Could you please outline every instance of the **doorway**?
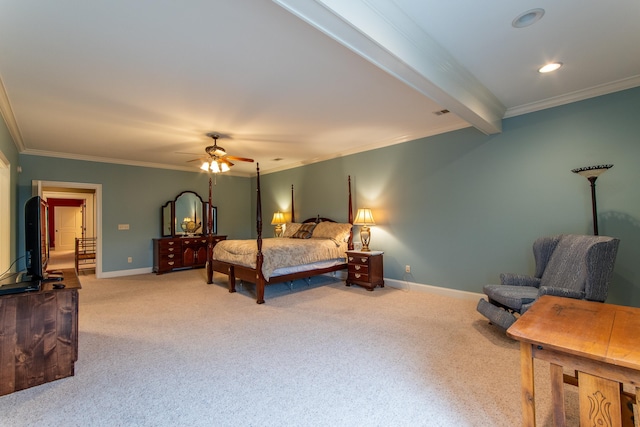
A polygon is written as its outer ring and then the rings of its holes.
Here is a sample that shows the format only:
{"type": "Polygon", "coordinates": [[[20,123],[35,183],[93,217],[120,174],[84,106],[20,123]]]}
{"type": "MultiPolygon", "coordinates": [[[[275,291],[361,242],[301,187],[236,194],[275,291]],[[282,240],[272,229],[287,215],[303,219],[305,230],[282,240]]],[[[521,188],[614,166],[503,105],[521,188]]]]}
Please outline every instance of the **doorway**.
{"type": "Polygon", "coordinates": [[[50,252],[50,269],[75,268],[74,250],[76,237],[93,237],[97,238],[96,251],[96,263],[95,270],[96,278],[102,278],[102,215],[102,184],[44,181],[33,181],[32,195],[39,195],[46,200],[52,199],[53,210],[50,214],[50,218],[53,222],[50,228],[54,233],[55,247],[50,252]]]}

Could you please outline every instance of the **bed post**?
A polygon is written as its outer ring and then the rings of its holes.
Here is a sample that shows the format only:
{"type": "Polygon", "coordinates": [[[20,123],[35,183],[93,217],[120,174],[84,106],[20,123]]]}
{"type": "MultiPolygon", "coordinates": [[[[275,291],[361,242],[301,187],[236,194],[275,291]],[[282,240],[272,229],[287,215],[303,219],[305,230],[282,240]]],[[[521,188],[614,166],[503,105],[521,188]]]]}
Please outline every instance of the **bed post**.
{"type": "MultiPolygon", "coordinates": [[[[353,215],[352,203],[351,184],[351,179],[349,174],[348,179],[348,222],[352,225],[354,220],[353,215]]],[[[353,229],[351,229],[349,237],[348,247],[349,251],[354,249],[353,240],[353,229]]]]}
{"type": "Polygon", "coordinates": [[[295,221],[295,216],[294,197],[294,187],[292,183],[291,188],[291,222],[294,223],[295,221]]]}
{"type": "Polygon", "coordinates": [[[212,227],[213,227],[212,216],[213,211],[212,204],[212,179],[210,175],[209,178],[208,209],[207,216],[207,233],[206,237],[207,243],[207,253],[206,270],[207,284],[213,284],[213,238],[212,227]]]}
{"type": "Polygon", "coordinates": [[[257,303],[260,304],[264,303],[265,280],[262,271],[263,260],[262,245],[262,217],[261,194],[260,180],[259,163],[256,164],[257,177],[257,198],[256,202],[257,238],[257,248],[256,271],[256,285],[257,303]]]}

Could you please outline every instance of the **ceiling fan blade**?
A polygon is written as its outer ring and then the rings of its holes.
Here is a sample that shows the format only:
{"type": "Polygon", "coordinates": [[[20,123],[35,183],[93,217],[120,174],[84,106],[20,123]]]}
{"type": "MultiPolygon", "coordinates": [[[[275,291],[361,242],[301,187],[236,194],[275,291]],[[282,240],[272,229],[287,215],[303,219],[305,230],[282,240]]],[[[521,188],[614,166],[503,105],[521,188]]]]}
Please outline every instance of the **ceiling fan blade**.
{"type": "Polygon", "coordinates": [[[254,160],[249,158],[239,157],[227,155],[227,156],[224,157],[227,159],[229,159],[237,161],[250,162],[254,162],[254,160]]]}
{"type": "Polygon", "coordinates": [[[203,162],[208,160],[204,158],[198,158],[196,159],[189,160],[186,162],[203,162]]]}

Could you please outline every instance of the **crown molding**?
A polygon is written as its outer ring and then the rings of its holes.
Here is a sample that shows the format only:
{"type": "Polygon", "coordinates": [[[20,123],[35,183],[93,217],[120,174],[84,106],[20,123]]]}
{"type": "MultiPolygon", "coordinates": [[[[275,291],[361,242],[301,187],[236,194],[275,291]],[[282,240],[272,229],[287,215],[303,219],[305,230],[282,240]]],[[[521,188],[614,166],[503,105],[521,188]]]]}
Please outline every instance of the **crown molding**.
{"type": "MultiPolygon", "coordinates": [[[[166,164],[119,159],[94,156],[81,155],[70,153],[54,152],[42,150],[27,149],[19,154],[48,157],[93,162],[115,164],[151,168],[175,170],[197,173],[206,173],[197,168],[184,166],[178,166],[166,164]]],[[[242,173],[235,173],[230,171],[225,173],[225,175],[248,177],[252,176],[252,174],[242,173]]]]}
{"type": "Polygon", "coordinates": [[[19,127],[16,120],[1,76],[0,77],[0,112],[6,124],[10,134],[19,153],[20,152],[24,151],[26,147],[25,147],[19,127]]]}
{"type": "Polygon", "coordinates": [[[507,109],[503,118],[513,117],[546,109],[584,100],[640,86],[640,75],[631,77],[581,90],[535,102],[507,109]]]}

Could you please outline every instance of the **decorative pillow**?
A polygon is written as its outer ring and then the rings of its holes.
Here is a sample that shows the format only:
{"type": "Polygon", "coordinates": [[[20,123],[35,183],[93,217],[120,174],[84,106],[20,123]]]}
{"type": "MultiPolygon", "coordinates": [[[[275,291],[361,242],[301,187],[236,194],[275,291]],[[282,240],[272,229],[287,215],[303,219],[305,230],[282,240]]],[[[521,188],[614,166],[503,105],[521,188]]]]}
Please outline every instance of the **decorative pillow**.
{"type": "Polygon", "coordinates": [[[331,239],[339,245],[340,242],[344,242],[348,241],[349,235],[352,228],[352,225],[348,223],[337,223],[325,221],[318,224],[313,231],[312,238],[320,238],[331,239]]]}
{"type": "Polygon", "coordinates": [[[284,237],[292,237],[299,229],[302,224],[300,223],[286,223],[285,226],[285,230],[283,236],[284,237]]]}
{"type": "Polygon", "coordinates": [[[300,225],[300,228],[290,237],[294,238],[307,239],[311,237],[314,229],[316,227],[316,223],[305,223],[300,225]]]}

